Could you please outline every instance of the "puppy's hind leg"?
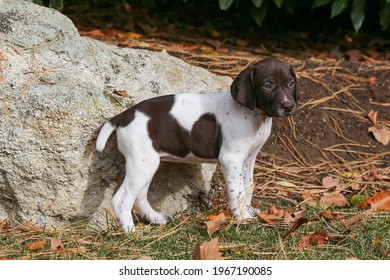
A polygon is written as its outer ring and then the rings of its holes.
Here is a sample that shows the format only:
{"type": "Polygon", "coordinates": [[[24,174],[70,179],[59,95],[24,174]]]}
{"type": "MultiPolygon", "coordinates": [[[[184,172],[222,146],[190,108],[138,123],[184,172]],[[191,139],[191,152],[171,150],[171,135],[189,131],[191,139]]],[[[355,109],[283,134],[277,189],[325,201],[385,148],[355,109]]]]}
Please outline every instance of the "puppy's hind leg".
{"type": "Polygon", "coordinates": [[[153,209],[148,200],[147,197],[149,187],[154,175],[157,170],[160,161],[158,155],[150,157],[144,162],[146,166],[149,180],[143,187],[139,193],[136,199],[134,206],[134,210],[136,211],[152,223],[162,225],[166,224],[170,218],[170,214],[167,212],[158,212],[153,209]]]}
{"type": "Polygon", "coordinates": [[[135,200],[135,196],[130,188],[131,184],[130,176],[126,173],[125,179],[120,187],[113,197],[112,199],[112,203],[116,218],[118,219],[120,225],[124,231],[129,232],[134,232],[135,228],[132,215],[132,208],[135,200]]]}
{"type": "Polygon", "coordinates": [[[159,165],[159,157],[157,153],[152,154],[142,156],[142,159],[137,156],[132,155],[132,156],[126,158],[126,175],[123,183],[114,196],[112,202],[116,217],[118,218],[120,224],[124,231],[130,232],[134,232],[135,229],[131,211],[134,206],[136,210],[140,207],[135,207],[135,203],[138,197],[143,194],[145,188],[147,189],[159,165]]]}

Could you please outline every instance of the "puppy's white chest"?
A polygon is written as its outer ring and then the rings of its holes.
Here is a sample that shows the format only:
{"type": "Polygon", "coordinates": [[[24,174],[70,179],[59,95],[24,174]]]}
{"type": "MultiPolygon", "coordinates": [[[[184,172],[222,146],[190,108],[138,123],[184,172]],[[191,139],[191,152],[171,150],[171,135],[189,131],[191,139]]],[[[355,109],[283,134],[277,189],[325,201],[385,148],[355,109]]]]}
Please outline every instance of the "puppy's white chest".
{"type": "Polygon", "coordinates": [[[254,139],[254,143],[253,147],[256,148],[256,147],[261,148],[265,143],[269,137],[271,133],[272,125],[272,118],[266,118],[260,126],[259,128],[256,132],[256,134],[253,139],[254,139]]]}

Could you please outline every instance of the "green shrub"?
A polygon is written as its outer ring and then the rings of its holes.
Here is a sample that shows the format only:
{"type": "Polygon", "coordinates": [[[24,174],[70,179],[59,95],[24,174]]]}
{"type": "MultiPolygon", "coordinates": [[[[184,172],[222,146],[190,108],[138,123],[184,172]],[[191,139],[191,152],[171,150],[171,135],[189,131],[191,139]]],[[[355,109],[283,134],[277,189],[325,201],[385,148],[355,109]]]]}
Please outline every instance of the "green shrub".
{"type": "MultiPolygon", "coordinates": [[[[253,19],[259,27],[261,26],[266,16],[270,5],[274,5],[280,9],[284,9],[290,13],[294,14],[295,9],[303,5],[310,5],[311,9],[322,7],[327,5],[331,7],[330,20],[344,13],[350,12],[349,13],[352,24],[356,33],[358,33],[365,19],[366,5],[366,0],[313,0],[309,1],[295,0],[252,0],[249,4],[245,1],[245,5],[248,5],[249,11],[253,19]]],[[[379,22],[383,30],[389,29],[390,23],[390,0],[375,0],[380,2],[379,22]]],[[[228,10],[233,4],[242,5],[242,1],[238,0],[218,0],[220,9],[224,10],[228,10]]]]}
{"type": "Polygon", "coordinates": [[[47,3],[45,2],[49,3],[47,5],[51,8],[55,9],[59,11],[61,11],[63,8],[63,0],[50,0],[46,1],[40,0],[28,0],[28,1],[36,4],[43,5],[47,3]]]}

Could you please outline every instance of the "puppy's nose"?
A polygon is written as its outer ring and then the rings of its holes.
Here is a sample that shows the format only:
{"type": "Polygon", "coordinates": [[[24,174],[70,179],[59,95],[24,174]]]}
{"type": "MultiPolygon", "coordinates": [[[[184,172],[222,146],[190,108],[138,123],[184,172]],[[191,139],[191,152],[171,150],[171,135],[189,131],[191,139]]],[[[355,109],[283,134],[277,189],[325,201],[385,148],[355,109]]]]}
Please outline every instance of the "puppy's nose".
{"type": "Polygon", "coordinates": [[[294,109],[294,102],[290,100],[286,100],[288,101],[284,101],[281,105],[281,106],[285,111],[286,112],[292,112],[294,109]]]}

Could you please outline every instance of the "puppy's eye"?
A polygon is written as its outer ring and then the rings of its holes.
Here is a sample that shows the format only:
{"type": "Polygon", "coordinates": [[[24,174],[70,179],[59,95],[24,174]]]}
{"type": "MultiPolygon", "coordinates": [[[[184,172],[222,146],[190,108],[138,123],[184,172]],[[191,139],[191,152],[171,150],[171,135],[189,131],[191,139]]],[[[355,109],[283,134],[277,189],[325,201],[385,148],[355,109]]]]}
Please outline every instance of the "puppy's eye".
{"type": "Polygon", "coordinates": [[[290,80],[287,85],[288,85],[289,88],[293,88],[295,85],[295,81],[294,80],[290,80]]]}
{"type": "Polygon", "coordinates": [[[272,83],[268,82],[263,85],[263,89],[267,90],[271,90],[275,87],[274,86],[272,83]]]}

